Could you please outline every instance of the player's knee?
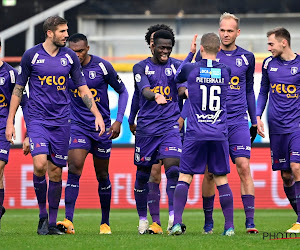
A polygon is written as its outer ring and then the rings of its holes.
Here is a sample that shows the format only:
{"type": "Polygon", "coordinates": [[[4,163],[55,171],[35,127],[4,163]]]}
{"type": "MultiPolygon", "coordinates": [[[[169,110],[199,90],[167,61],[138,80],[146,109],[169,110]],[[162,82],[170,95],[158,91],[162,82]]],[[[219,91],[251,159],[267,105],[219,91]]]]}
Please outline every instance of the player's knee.
{"type": "Polygon", "coordinates": [[[284,185],[289,186],[291,185],[293,181],[293,177],[291,172],[289,171],[281,171],[281,175],[284,185]]]}
{"type": "Polygon", "coordinates": [[[172,166],[165,171],[167,179],[175,179],[177,180],[179,176],[179,170],[178,166],[172,166]]]}
{"type": "Polygon", "coordinates": [[[139,183],[144,183],[142,184],[148,183],[150,175],[150,172],[146,172],[140,171],[138,170],[136,173],[136,181],[139,183]]]}
{"type": "Polygon", "coordinates": [[[238,173],[239,173],[239,176],[245,178],[249,177],[250,174],[251,176],[250,171],[250,167],[248,161],[240,161],[240,162],[236,164],[238,173]]]}
{"type": "Polygon", "coordinates": [[[155,183],[159,184],[161,181],[161,174],[159,173],[158,175],[156,172],[154,176],[153,172],[151,172],[151,175],[149,179],[149,182],[154,183],[155,183]]]}
{"type": "Polygon", "coordinates": [[[204,179],[205,177],[206,181],[210,181],[208,182],[213,181],[214,181],[214,177],[213,173],[207,172],[205,172],[204,179]]]}
{"type": "Polygon", "coordinates": [[[98,182],[104,182],[108,180],[109,178],[109,174],[107,173],[100,173],[102,174],[98,174],[96,175],[98,182]]]}
{"type": "Polygon", "coordinates": [[[40,162],[35,162],[34,167],[34,174],[38,176],[42,176],[45,175],[45,174],[47,170],[47,161],[38,161],[40,162]]]}
{"type": "Polygon", "coordinates": [[[74,164],[73,162],[69,162],[68,165],[68,172],[74,174],[79,175],[81,176],[83,168],[83,165],[79,164],[74,164]]]}

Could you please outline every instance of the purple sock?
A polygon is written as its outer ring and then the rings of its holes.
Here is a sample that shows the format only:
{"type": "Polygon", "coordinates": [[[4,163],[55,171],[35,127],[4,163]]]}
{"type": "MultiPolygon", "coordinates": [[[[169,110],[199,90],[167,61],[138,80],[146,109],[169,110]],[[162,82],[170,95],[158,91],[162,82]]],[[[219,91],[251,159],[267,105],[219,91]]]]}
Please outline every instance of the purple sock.
{"type": "MultiPolygon", "coordinates": [[[[3,206],[4,198],[4,189],[0,189],[0,207],[3,206]]],[[[0,220],[2,216],[2,209],[0,209],[0,220]]]]}
{"type": "Polygon", "coordinates": [[[217,186],[218,192],[219,190],[219,195],[220,203],[222,208],[223,214],[225,218],[225,224],[224,229],[226,230],[230,228],[234,228],[233,221],[233,199],[232,192],[228,184],[229,183],[220,186],[217,186]]]}
{"type": "Polygon", "coordinates": [[[47,186],[47,182],[44,176],[39,177],[34,174],[33,175],[33,182],[36,195],[39,207],[39,218],[48,218],[48,213],[46,207],[47,186]]]}
{"type": "Polygon", "coordinates": [[[137,171],[136,175],[136,179],[135,183],[134,192],[137,210],[140,220],[146,220],[147,218],[147,197],[149,192],[148,181],[150,176],[150,172],[148,173],[140,171],[137,171]]]}
{"type": "Polygon", "coordinates": [[[49,181],[48,197],[49,209],[49,227],[54,227],[56,226],[56,222],[59,204],[61,198],[62,186],[62,181],[58,182],[52,182],[50,179],[49,181]]]}
{"type": "Polygon", "coordinates": [[[205,225],[208,224],[213,224],[213,217],[212,217],[214,205],[214,201],[215,195],[207,197],[202,196],[203,200],[203,209],[205,217],[205,225]]]}
{"type": "Polygon", "coordinates": [[[99,184],[98,187],[98,192],[100,200],[101,207],[102,213],[102,217],[101,224],[107,223],[105,224],[109,225],[109,219],[111,200],[111,183],[109,178],[109,174],[108,177],[105,179],[103,179],[97,178],[99,184]]]}
{"type": "Polygon", "coordinates": [[[190,185],[187,183],[182,181],[178,181],[174,194],[174,221],[173,225],[177,224],[178,223],[182,223],[182,216],[187,200],[188,193],[189,187],[190,185]]]}
{"type": "Polygon", "coordinates": [[[165,172],[167,180],[166,191],[168,197],[169,213],[173,211],[174,211],[173,206],[173,199],[176,186],[178,181],[179,173],[178,166],[172,166],[165,171],[165,172]]]}
{"type": "Polygon", "coordinates": [[[246,217],[246,228],[248,224],[249,225],[253,226],[254,224],[254,216],[255,208],[254,204],[255,198],[253,195],[243,195],[241,196],[243,204],[246,217]]]}
{"type": "Polygon", "coordinates": [[[295,192],[295,184],[291,185],[293,186],[288,187],[284,186],[284,190],[287,197],[292,207],[296,214],[297,214],[297,206],[295,192]]]}
{"type": "Polygon", "coordinates": [[[295,195],[296,199],[297,211],[298,219],[297,217],[297,222],[300,223],[300,181],[296,181],[294,185],[295,185],[295,195]]]}
{"type": "Polygon", "coordinates": [[[149,189],[148,198],[147,196],[149,211],[152,218],[152,221],[157,223],[157,224],[161,225],[160,218],[160,192],[159,185],[158,183],[150,182],[148,183],[149,189]]]}
{"type": "Polygon", "coordinates": [[[65,217],[69,220],[73,222],[73,217],[74,213],[75,205],[79,192],[79,182],[80,176],[75,174],[69,173],[68,172],[68,177],[67,184],[65,190],[65,217]]]}

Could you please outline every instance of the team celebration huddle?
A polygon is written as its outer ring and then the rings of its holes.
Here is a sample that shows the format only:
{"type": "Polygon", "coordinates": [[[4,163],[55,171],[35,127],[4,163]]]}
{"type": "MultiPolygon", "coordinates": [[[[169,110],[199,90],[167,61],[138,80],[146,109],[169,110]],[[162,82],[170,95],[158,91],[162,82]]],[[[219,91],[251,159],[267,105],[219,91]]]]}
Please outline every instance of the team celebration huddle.
{"type": "MultiPolygon", "coordinates": [[[[268,49],[272,55],[263,61],[260,92],[256,103],[253,87],[254,83],[255,59],[254,54],[236,45],[236,40],[240,33],[238,16],[226,12],[220,16],[218,33],[208,33],[194,36],[186,58],[182,61],[170,56],[176,41],[172,28],[164,24],[151,25],[146,32],[145,39],[152,55],[133,66],[134,89],[127,126],[135,137],[135,151],[133,156],[136,172],[134,195],[139,218],[138,234],[162,234],[166,229],[167,235],[181,235],[189,231],[182,218],[187,201],[190,186],[195,174],[203,174],[202,191],[204,219],[203,234],[214,234],[213,212],[216,186],[225,222],[223,236],[235,235],[233,196],[226,174],[236,170],[240,178],[240,192],[245,214],[245,232],[251,234],[259,233],[254,221],[255,207],[254,185],[250,169],[251,145],[257,135],[265,137],[265,126],[261,119],[268,100],[267,118],[273,171],[281,171],[284,191],[298,219],[292,226],[286,225],[288,233],[300,233],[300,130],[300,70],[300,57],[292,51],[290,32],[281,26],[266,32],[268,49]],[[168,227],[163,230],[160,219],[160,187],[162,165],[165,171],[169,213],[168,227]],[[153,221],[151,225],[147,217],[148,209],[153,221]],[[237,169],[230,169],[230,160],[234,163],[237,169]]],[[[102,214],[99,234],[112,234],[110,223],[110,212],[112,189],[109,173],[109,163],[113,139],[120,135],[123,118],[129,97],[126,86],[108,61],[89,53],[89,45],[86,35],[78,33],[69,36],[67,20],[58,16],[51,16],[46,19],[43,25],[45,41],[26,51],[22,58],[18,72],[5,62],[0,61],[0,93],[6,105],[1,105],[0,176],[0,220],[5,213],[4,202],[4,168],[8,161],[9,148],[16,136],[14,120],[19,104],[22,108],[27,131],[23,146],[24,154],[31,153],[33,160],[33,184],[39,208],[38,235],[76,234],[73,222],[75,206],[79,192],[80,180],[87,155],[92,153],[102,214]],[[65,194],[65,218],[61,221],[56,221],[62,192],[62,170],[65,166],[69,169],[65,194]],[[119,94],[117,117],[113,124],[110,117],[108,90],[109,85],[119,94]],[[29,94],[24,90],[28,82],[29,94]],[[47,172],[49,181],[45,177],[47,172]]]]}

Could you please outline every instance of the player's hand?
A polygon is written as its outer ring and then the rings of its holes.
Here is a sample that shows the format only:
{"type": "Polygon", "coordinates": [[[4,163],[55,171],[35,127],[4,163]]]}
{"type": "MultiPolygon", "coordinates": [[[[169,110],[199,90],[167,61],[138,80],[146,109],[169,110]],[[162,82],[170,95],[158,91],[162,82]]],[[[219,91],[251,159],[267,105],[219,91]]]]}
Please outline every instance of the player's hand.
{"type": "Polygon", "coordinates": [[[115,121],[112,125],[107,133],[109,135],[110,133],[110,135],[109,139],[113,139],[117,138],[120,134],[121,127],[121,123],[119,121],[115,121]]]}
{"type": "Polygon", "coordinates": [[[188,93],[188,89],[185,89],[185,94],[187,98],[189,97],[188,93]]]}
{"type": "Polygon", "coordinates": [[[265,138],[264,129],[264,124],[261,120],[260,117],[257,117],[257,132],[261,137],[265,138]]]}
{"type": "Polygon", "coordinates": [[[257,124],[253,125],[250,127],[250,131],[251,145],[255,139],[257,135],[257,124]]]}
{"type": "Polygon", "coordinates": [[[195,34],[192,41],[191,46],[190,52],[191,51],[194,55],[196,52],[196,44],[197,46],[196,42],[198,34],[195,34]]]}
{"type": "Polygon", "coordinates": [[[160,94],[156,93],[155,96],[155,100],[157,104],[161,105],[162,104],[166,104],[167,102],[164,96],[160,94]]]}
{"type": "Polygon", "coordinates": [[[17,139],[16,138],[15,129],[13,123],[11,123],[7,122],[5,134],[7,141],[8,141],[12,144],[14,144],[13,140],[17,139]]]}
{"type": "Polygon", "coordinates": [[[129,124],[129,127],[132,134],[135,135],[136,133],[136,129],[137,125],[135,124],[129,124]]]}
{"type": "Polygon", "coordinates": [[[179,132],[181,130],[184,125],[184,119],[181,117],[180,116],[178,120],[179,126],[179,132]]]}
{"type": "Polygon", "coordinates": [[[30,151],[29,137],[26,137],[23,142],[23,151],[24,155],[28,155],[30,151]]]}
{"type": "Polygon", "coordinates": [[[99,136],[101,136],[105,131],[105,125],[101,114],[95,117],[95,127],[96,131],[99,131],[100,128],[99,136]]]}

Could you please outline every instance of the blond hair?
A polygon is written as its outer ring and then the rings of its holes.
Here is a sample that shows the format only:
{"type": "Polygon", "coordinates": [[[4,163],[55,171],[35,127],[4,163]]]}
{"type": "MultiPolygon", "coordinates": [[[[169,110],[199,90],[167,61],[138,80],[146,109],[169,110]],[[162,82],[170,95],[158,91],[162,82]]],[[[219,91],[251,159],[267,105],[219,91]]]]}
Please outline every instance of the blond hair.
{"type": "Polygon", "coordinates": [[[222,20],[227,19],[232,19],[236,21],[237,25],[237,29],[239,29],[240,19],[233,14],[225,12],[220,16],[220,24],[222,20]]]}

